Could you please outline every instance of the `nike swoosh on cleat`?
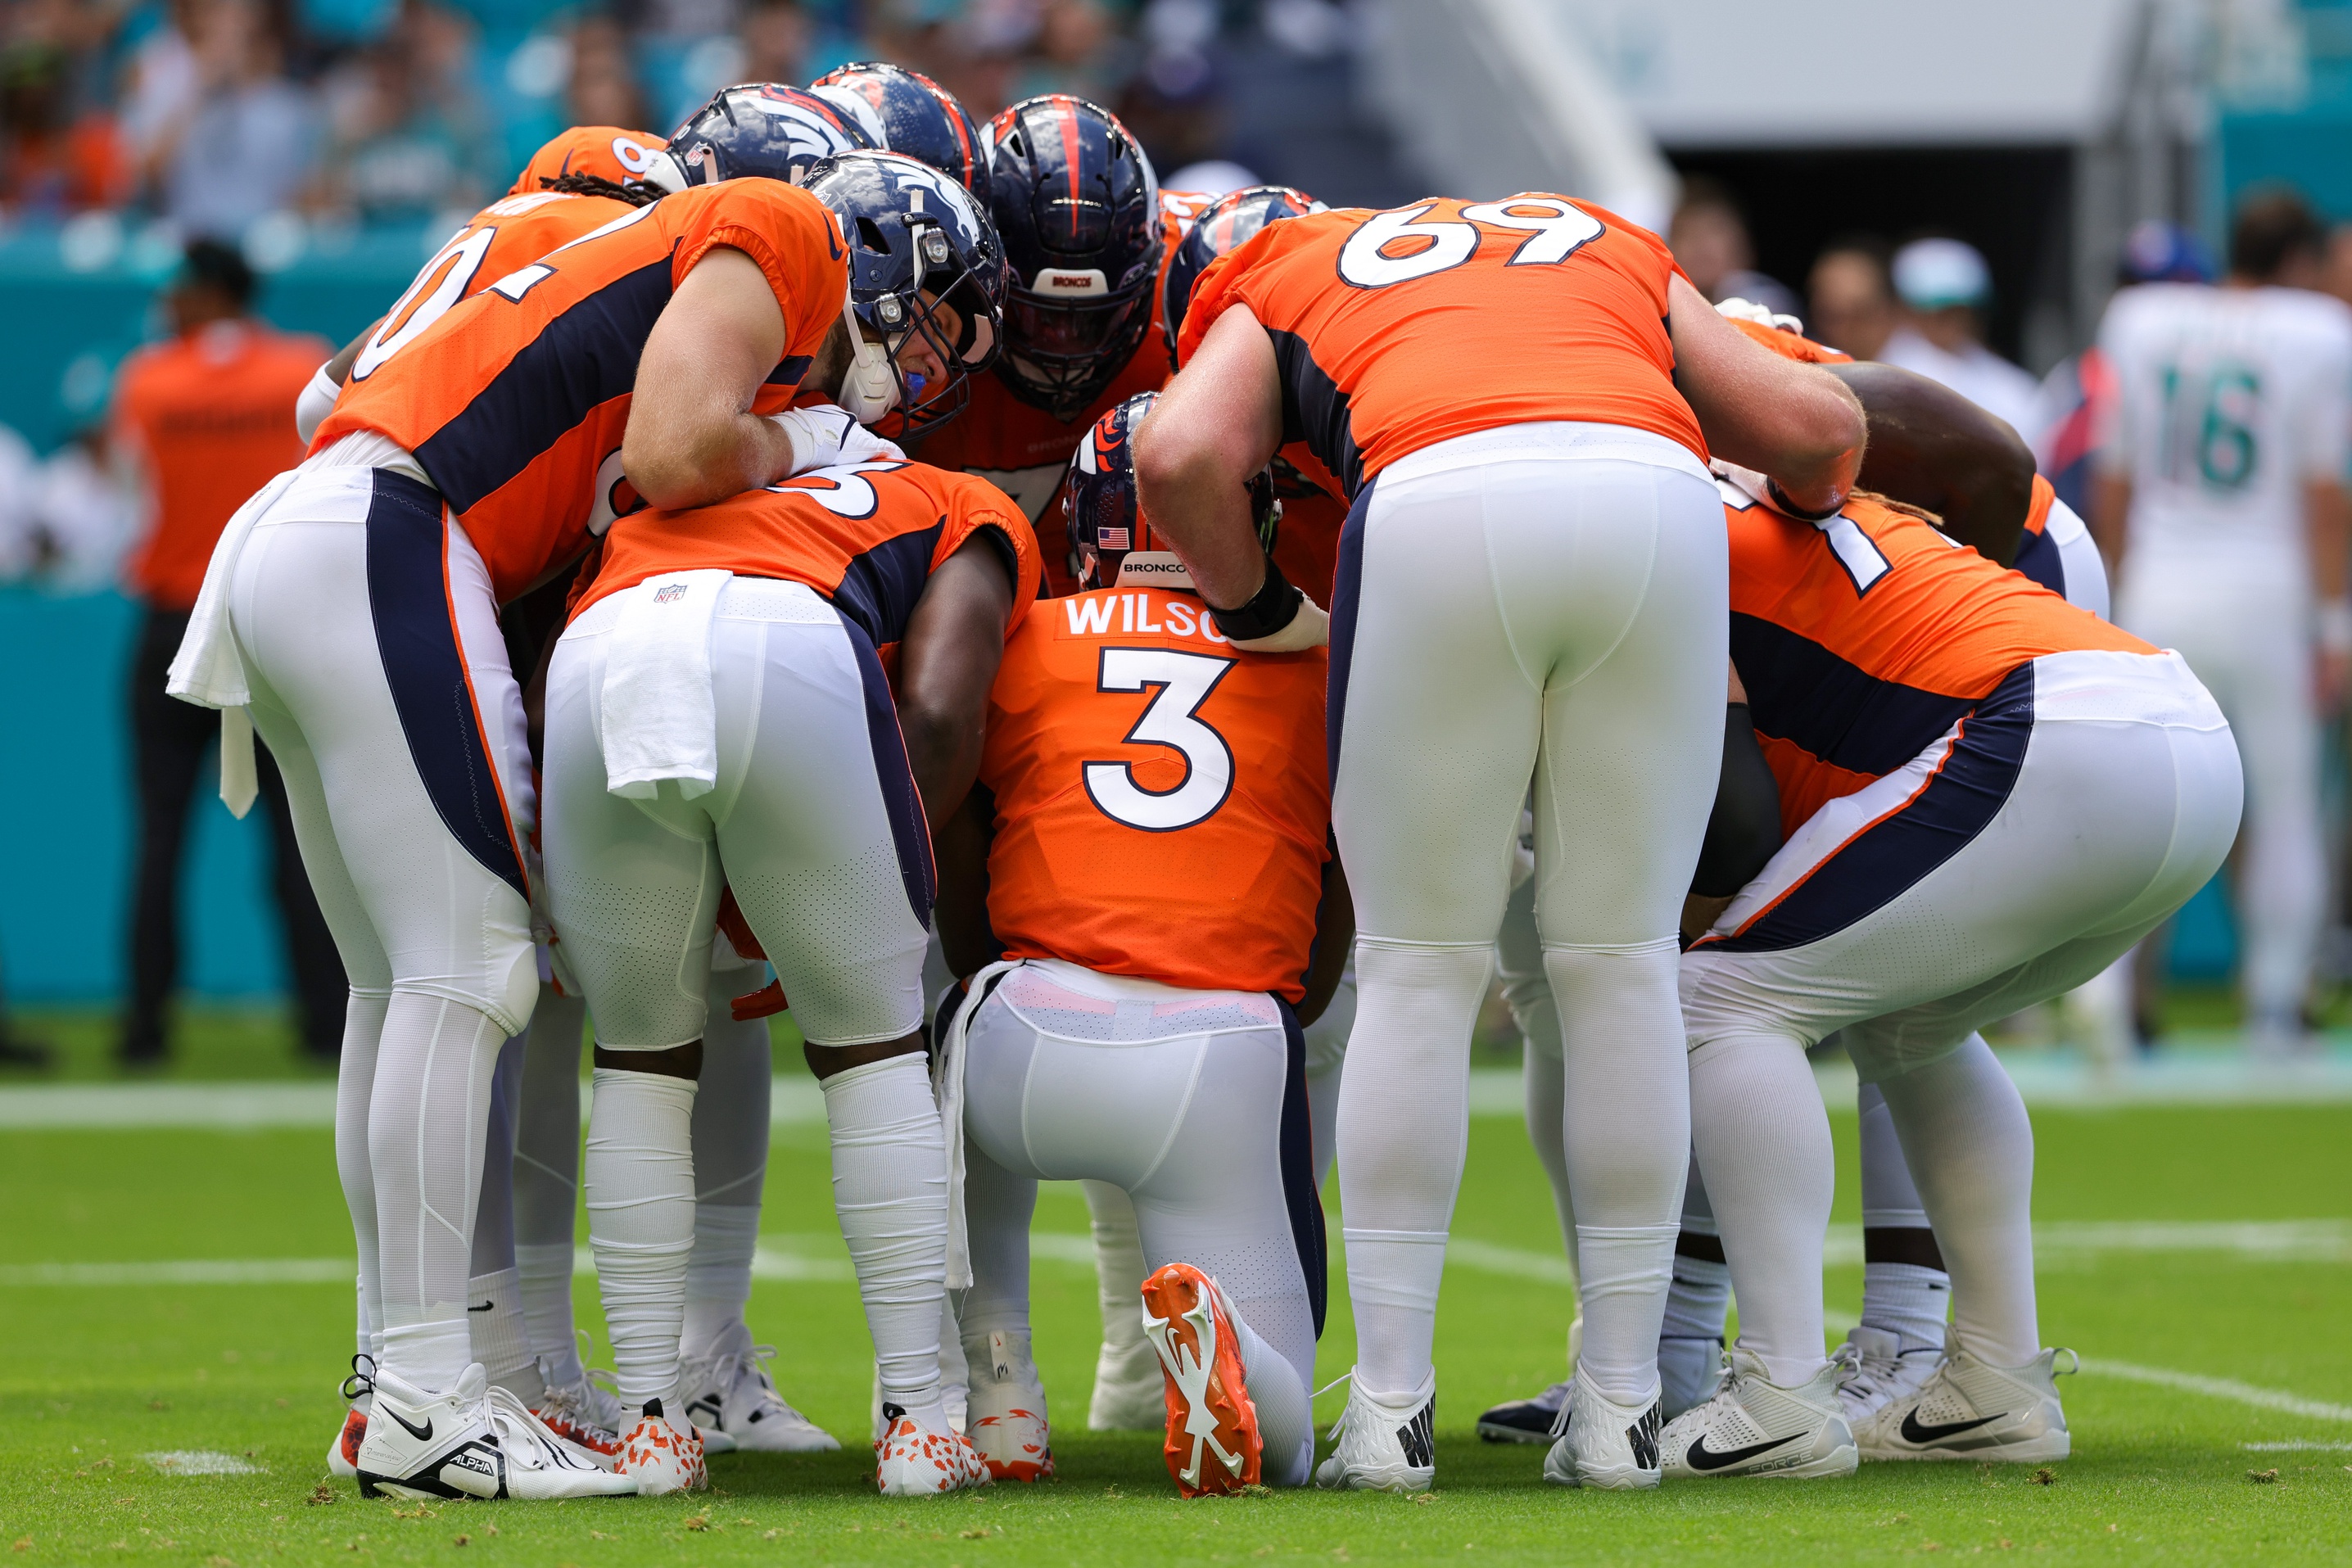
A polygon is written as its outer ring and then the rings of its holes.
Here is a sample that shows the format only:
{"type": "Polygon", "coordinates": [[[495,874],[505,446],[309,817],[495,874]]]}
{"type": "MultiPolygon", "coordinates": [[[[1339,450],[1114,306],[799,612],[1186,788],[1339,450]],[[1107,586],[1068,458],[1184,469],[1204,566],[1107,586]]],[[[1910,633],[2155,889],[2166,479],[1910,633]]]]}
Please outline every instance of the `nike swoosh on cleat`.
{"type": "Polygon", "coordinates": [[[1798,1439],[1801,1433],[1728,1451],[1710,1451],[1706,1447],[1706,1435],[1702,1432],[1691,1444],[1685,1456],[1685,1461],[1692,1469],[1702,1471],[1717,1470],[1753,1458],[1798,1439]]]}
{"type": "Polygon", "coordinates": [[[1916,1408],[1906,1413],[1899,1429],[1903,1439],[1915,1444],[1927,1445],[1950,1437],[1974,1429],[2004,1418],[2004,1414],[2000,1414],[1969,1421],[1927,1427],[1918,1424],[1916,1408]]]}
{"type": "Polygon", "coordinates": [[[398,1425],[418,1441],[430,1441],[434,1436],[434,1427],[430,1417],[421,1427],[409,1422],[387,1403],[380,1406],[383,1413],[390,1415],[398,1425]]]}

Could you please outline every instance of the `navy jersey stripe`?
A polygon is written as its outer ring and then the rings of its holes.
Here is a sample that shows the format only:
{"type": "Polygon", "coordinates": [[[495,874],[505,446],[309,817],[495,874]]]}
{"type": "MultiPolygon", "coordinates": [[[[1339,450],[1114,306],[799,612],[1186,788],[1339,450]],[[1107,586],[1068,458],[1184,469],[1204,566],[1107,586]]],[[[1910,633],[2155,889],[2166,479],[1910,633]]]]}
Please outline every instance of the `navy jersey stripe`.
{"type": "Polygon", "coordinates": [[[644,343],[671,295],[671,259],[666,256],[595,290],[552,319],[466,407],[415,449],[415,457],[436,486],[461,516],[508,483],[604,402],[632,392],[644,343]]]}
{"type": "Polygon", "coordinates": [[[860,627],[875,646],[887,646],[902,641],[908,620],[924,590],[946,519],[942,518],[924,530],[896,536],[852,558],[838,586],[828,595],[835,609],[860,627]]]}
{"type": "Polygon", "coordinates": [[[439,817],[465,851],[528,901],[529,892],[494,763],[485,748],[485,728],[469,685],[445,579],[446,530],[440,497],[410,477],[378,468],[366,524],[365,558],[372,615],[382,663],[412,760],[439,817]]]}
{"type": "Polygon", "coordinates": [[[2033,665],[2021,665],[1970,713],[1940,770],[1902,809],[1848,841],[1760,918],[1737,935],[1702,940],[1701,948],[1729,952],[1784,950],[1823,939],[1882,908],[1948,861],[1986,828],[2010,798],[2027,752],[2034,720],[2033,665]]]}
{"type": "Polygon", "coordinates": [[[2063,597],[2066,596],[2065,574],[2063,551],[2046,529],[2039,532],[2025,531],[2012,562],[2012,568],[2032,580],[2063,597]]]}
{"type": "Polygon", "coordinates": [[[1291,1004],[1276,996],[1283,1021],[1286,1052],[1285,1092],[1279,1124],[1279,1166],[1293,1240],[1305,1281],[1316,1337],[1319,1340],[1325,1325],[1328,1291],[1328,1247],[1324,1215],[1315,1180],[1312,1144],[1312,1121],[1306,1071],[1306,1049],[1302,1027],[1291,1004]]]}
{"type": "Polygon", "coordinates": [[[812,356],[790,356],[779,363],[765,379],[764,384],[792,387],[797,387],[813,364],[812,356]]]}
{"type": "Polygon", "coordinates": [[[930,930],[936,887],[932,849],[921,798],[912,777],[894,699],[876,648],[856,624],[845,619],[842,626],[858,664],[862,681],[872,760],[890,825],[903,884],[911,912],[924,930],[930,930]]]}
{"type": "Polygon", "coordinates": [[[1353,437],[1349,395],[1316,363],[1307,340],[1297,334],[1268,329],[1276,352],[1282,392],[1283,444],[1303,441],[1352,500],[1362,482],[1362,456],[1353,437]]]}
{"type": "Polygon", "coordinates": [[[1749,697],[1754,726],[1759,735],[1790,742],[1821,760],[1847,770],[1876,777],[1906,766],[1979,701],[1933,693],[1874,676],[1820,644],[1769,620],[1736,612],[1731,616],[1730,653],[1749,697]]]}

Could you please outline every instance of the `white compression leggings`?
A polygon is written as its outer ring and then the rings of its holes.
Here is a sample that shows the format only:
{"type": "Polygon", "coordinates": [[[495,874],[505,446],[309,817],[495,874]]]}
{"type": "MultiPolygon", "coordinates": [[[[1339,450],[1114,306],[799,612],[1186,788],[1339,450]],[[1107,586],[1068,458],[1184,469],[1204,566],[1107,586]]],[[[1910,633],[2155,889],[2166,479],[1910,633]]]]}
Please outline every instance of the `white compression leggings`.
{"type": "MultiPolygon", "coordinates": [[[[1220,1281],[1239,1315],[1245,1376],[1265,1438],[1265,1473],[1269,1484],[1303,1485],[1312,1456],[1313,1311],[1286,1198],[1279,1128],[1289,1067],[1281,1018],[1270,998],[1248,993],[1188,991],[1089,973],[1064,964],[1033,964],[1014,971],[988,997],[971,1023],[966,1059],[966,1214],[974,1279],[960,1313],[966,1336],[1029,1329],[1029,1229],[1038,1180],[1084,1179],[1110,1184],[1131,1198],[1147,1267],[1189,1262],[1220,1281]]],[[[1140,1320],[1140,1301],[1130,1295],[1125,1310],[1140,1320]]]]}
{"type": "Polygon", "coordinates": [[[1352,514],[1343,542],[1333,643],[1334,820],[1358,909],[1360,1009],[1340,1095],[1339,1166],[1360,1377],[1370,1391],[1402,1399],[1431,1377],[1435,1301],[1466,1143],[1468,1046],[1504,910],[1528,780],[1535,777],[1536,907],[1565,1046],[1566,1166],[1576,1196],[1587,1373],[1613,1399],[1648,1398],[1686,1166],[1688,1082],[1675,991],[1677,915],[1702,840],[1718,770],[1727,629],[1726,549],[1718,496],[1695,460],[1667,442],[1603,426],[1517,426],[1438,444],[1391,466],[1352,514]]]}

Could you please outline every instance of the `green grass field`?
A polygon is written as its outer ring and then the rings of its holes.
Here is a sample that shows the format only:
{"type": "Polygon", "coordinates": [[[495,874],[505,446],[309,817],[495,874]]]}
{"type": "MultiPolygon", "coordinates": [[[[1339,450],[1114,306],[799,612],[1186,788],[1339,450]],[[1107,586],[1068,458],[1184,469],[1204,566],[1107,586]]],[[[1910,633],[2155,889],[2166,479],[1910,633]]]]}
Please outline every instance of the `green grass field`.
{"type": "MultiPolygon", "coordinates": [[[[1540,1449],[1482,1446],[1470,1433],[1478,1409],[1557,1378],[1570,1309],[1548,1194],[1515,1120],[1477,1117],[1439,1322],[1439,1488],[1425,1499],[1307,1493],[1185,1504],[1174,1499],[1150,1435],[1092,1436],[1080,1429],[1097,1331],[1076,1190],[1049,1188],[1038,1212],[1037,1347],[1060,1430],[1058,1481],[929,1501],[884,1503],[867,1494],[862,1457],[714,1458],[714,1493],[688,1500],[419,1506],[360,1502],[348,1482],[321,1487],[350,1330],[350,1282],[317,1262],[350,1253],[324,1127],[226,1133],[172,1128],[0,1131],[0,1537],[15,1563],[136,1561],[249,1568],[278,1562],[778,1563],[1068,1563],[1258,1561],[1853,1561],[2010,1551],[2049,1561],[2348,1562],[2352,1542],[2352,1106],[2038,1112],[2044,1332],[2086,1359],[2065,1392],[2078,1456],[2048,1474],[1965,1466],[1870,1467],[1847,1482],[1688,1484],[1640,1495],[1559,1492],[1539,1483],[1540,1449]],[[293,1283],[157,1283],[156,1262],[274,1260],[293,1283]],[[162,1474],[146,1456],[177,1449],[232,1456],[256,1468],[244,1475],[162,1474]]],[[[751,1321],[790,1398],[847,1440],[866,1421],[870,1351],[831,1214],[823,1128],[779,1126],[751,1321]]],[[[1832,1313],[1858,1306],[1861,1271],[1832,1234],[1832,1313]]],[[[1323,1340],[1323,1377],[1347,1368],[1352,1326],[1341,1303],[1323,1340]]],[[[577,1291],[583,1324],[598,1329],[592,1280],[577,1291]]],[[[1835,1121],[1851,1167],[1851,1109],[1835,1121]]],[[[1837,1218],[1857,1220],[1849,1183],[1837,1218]]]]}

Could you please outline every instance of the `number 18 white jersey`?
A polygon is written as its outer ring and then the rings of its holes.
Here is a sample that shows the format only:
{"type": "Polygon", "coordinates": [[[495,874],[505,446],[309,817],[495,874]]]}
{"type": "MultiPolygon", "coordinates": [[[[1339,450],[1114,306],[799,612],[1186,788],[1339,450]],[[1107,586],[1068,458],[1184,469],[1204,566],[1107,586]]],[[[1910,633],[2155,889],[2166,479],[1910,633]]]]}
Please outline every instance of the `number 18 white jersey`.
{"type": "Polygon", "coordinates": [[[2352,308],[2316,292],[2278,287],[2221,288],[2158,283],[2126,289],[2114,298],[2101,328],[2100,344],[2116,371],[2118,396],[2109,427],[2102,432],[2102,466],[2133,482],[2126,570],[2134,574],[2194,573],[2210,583],[2300,587],[2308,580],[2302,491],[2309,479],[2344,478],[2352,436],[2352,308]]]}

